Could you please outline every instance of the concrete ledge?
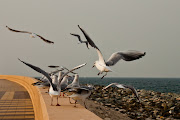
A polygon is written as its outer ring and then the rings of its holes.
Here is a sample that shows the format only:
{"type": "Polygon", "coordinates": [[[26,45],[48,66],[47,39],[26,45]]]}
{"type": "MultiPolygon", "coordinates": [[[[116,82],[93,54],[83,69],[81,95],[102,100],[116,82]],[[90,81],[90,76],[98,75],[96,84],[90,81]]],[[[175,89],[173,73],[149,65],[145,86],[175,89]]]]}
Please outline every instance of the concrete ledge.
{"type": "Polygon", "coordinates": [[[40,91],[37,87],[32,86],[31,84],[35,82],[35,79],[28,77],[21,76],[9,75],[0,75],[0,79],[5,79],[10,81],[15,82],[23,86],[28,92],[31,98],[33,106],[35,116],[35,120],[49,120],[49,116],[48,115],[46,106],[43,98],[40,91]]]}
{"type": "MultiPolygon", "coordinates": [[[[61,106],[50,106],[51,99],[47,92],[47,89],[40,89],[37,87],[30,85],[36,81],[35,79],[29,77],[10,75],[0,75],[0,79],[4,79],[12,81],[17,83],[23,86],[28,92],[31,98],[34,110],[35,118],[37,120],[77,120],[102,120],[101,118],[97,116],[93,113],[89,111],[82,106],[78,104],[76,108],[75,109],[74,104],[70,104],[68,98],[60,98],[59,100],[59,104],[60,102],[61,106]]],[[[54,105],[55,105],[57,101],[54,97],[54,105]]],[[[72,102],[74,101],[71,98],[72,102]]]]}

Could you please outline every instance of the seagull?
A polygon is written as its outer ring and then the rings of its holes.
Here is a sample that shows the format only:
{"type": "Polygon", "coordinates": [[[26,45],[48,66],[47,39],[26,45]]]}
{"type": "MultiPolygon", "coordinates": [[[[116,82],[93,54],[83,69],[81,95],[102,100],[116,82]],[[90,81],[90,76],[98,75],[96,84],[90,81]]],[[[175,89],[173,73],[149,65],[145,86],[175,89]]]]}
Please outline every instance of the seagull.
{"type": "MultiPolygon", "coordinates": [[[[80,88],[79,81],[79,76],[80,75],[76,74],[75,75],[73,82],[66,87],[66,90],[70,89],[79,88],[80,88]]],[[[69,96],[73,94],[72,92],[68,91],[67,94],[69,96]]],[[[70,100],[70,96],[69,98],[69,102],[72,104],[70,100]]]]}
{"type": "MultiPolygon", "coordinates": [[[[60,94],[61,90],[60,84],[60,81],[57,80],[57,79],[57,76],[54,75],[52,80],[48,73],[43,70],[40,68],[25,62],[19,59],[19,61],[20,61],[31,68],[40,73],[44,75],[48,80],[50,84],[49,93],[49,94],[51,97],[51,104],[52,106],[53,98],[53,97],[57,97],[57,105],[55,106],[60,106],[58,103],[58,98],[60,94]],[[57,82],[57,81],[59,82],[57,85],[57,82]],[[56,81],[56,84],[53,83],[55,83],[56,81]]],[[[64,76],[65,76],[69,73],[86,65],[86,63],[85,63],[83,64],[82,64],[78,66],[75,67],[69,71],[62,75],[61,80],[62,80],[64,76]]]]}
{"type": "Polygon", "coordinates": [[[15,32],[26,33],[30,34],[30,37],[35,38],[35,37],[39,37],[41,39],[45,42],[51,44],[51,43],[54,44],[54,42],[50,41],[35,33],[30,32],[26,31],[21,31],[12,29],[7,26],[6,26],[9,30],[15,32]]]}
{"type": "Polygon", "coordinates": [[[75,75],[73,82],[66,87],[67,89],[70,88],[75,88],[75,87],[79,88],[80,87],[79,82],[79,76],[80,75],[76,74],[75,75]]]}
{"type": "Polygon", "coordinates": [[[85,43],[88,49],[89,49],[88,45],[88,41],[82,41],[80,35],[76,34],[70,33],[71,35],[76,36],[79,40],[80,43],[85,43]]]}
{"type": "Polygon", "coordinates": [[[82,100],[86,109],[87,109],[85,102],[86,98],[88,98],[90,96],[93,89],[93,86],[91,85],[87,85],[89,86],[81,86],[83,87],[69,89],[68,91],[72,93],[70,96],[67,96],[74,99],[75,101],[75,106],[73,107],[76,107],[77,100],[82,100]]]}
{"type": "Polygon", "coordinates": [[[113,85],[117,86],[119,88],[123,88],[124,89],[129,88],[134,94],[139,102],[140,102],[140,100],[138,94],[136,90],[133,86],[123,85],[125,84],[114,83],[112,83],[108,85],[101,90],[104,90],[113,85]]]}
{"type": "Polygon", "coordinates": [[[107,72],[112,72],[111,68],[108,66],[112,66],[116,64],[119,60],[123,59],[125,61],[132,61],[143,57],[144,55],[145,57],[146,52],[142,52],[134,50],[121,51],[113,53],[110,57],[105,63],[105,61],[102,54],[100,50],[95,44],[86,32],[78,25],[79,28],[82,32],[90,45],[96,49],[99,59],[100,60],[95,61],[94,66],[93,64],[93,68],[95,65],[96,67],[100,72],[96,75],[99,75],[103,73],[104,72],[106,72],[105,75],[103,75],[101,79],[103,79],[107,74],[107,72]]]}
{"type": "Polygon", "coordinates": [[[67,85],[68,87],[68,76],[65,76],[61,82],[60,84],[61,88],[61,92],[63,92],[63,98],[64,96],[64,90],[65,92],[67,85]]]}

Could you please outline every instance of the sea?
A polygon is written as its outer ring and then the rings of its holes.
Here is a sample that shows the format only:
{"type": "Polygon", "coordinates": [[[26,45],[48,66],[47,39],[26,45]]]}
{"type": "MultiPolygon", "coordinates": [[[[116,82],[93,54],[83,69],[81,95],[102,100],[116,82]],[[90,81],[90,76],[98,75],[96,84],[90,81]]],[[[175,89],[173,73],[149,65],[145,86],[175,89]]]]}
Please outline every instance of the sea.
{"type": "Polygon", "coordinates": [[[175,93],[180,94],[180,78],[105,78],[101,79],[96,77],[82,77],[79,80],[81,85],[82,84],[88,84],[99,85],[103,85],[105,86],[111,83],[119,83],[121,84],[130,85],[137,89],[154,90],[152,91],[167,93],[175,93]]]}
{"type": "MultiPolygon", "coordinates": [[[[117,78],[111,77],[113,78],[107,77],[106,77],[102,79],[99,77],[81,77],[80,76],[79,81],[81,85],[86,84],[99,85],[103,85],[105,86],[112,83],[117,83],[121,84],[130,85],[134,87],[135,89],[139,89],[152,90],[157,92],[170,93],[175,93],[180,94],[180,78],[125,78],[119,77],[121,78],[117,78]]],[[[34,78],[38,78],[40,77],[36,77],[34,78]]]]}

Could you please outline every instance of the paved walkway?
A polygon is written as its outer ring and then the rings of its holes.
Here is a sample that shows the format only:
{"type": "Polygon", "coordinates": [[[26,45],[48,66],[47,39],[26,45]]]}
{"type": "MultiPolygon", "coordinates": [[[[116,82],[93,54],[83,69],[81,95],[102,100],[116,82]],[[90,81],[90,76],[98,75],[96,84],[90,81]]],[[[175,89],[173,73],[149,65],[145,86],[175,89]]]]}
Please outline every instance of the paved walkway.
{"type": "MultiPolygon", "coordinates": [[[[101,118],[97,116],[93,113],[88,110],[81,105],[79,104],[77,104],[77,107],[74,107],[74,104],[70,104],[69,102],[69,98],[67,97],[64,98],[62,97],[59,98],[59,102],[61,106],[55,106],[57,102],[57,101],[54,97],[53,104],[54,106],[49,105],[51,104],[51,99],[48,93],[46,93],[47,91],[47,89],[44,89],[40,88],[41,93],[43,98],[45,102],[49,117],[49,120],[102,120],[101,118]]],[[[71,99],[71,102],[73,102],[75,101],[71,99]]]]}
{"type": "Polygon", "coordinates": [[[6,80],[0,79],[0,120],[34,120],[34,113],[32,103],[29,95],[25,88],[18,84],[17,83],[6,80]]]}

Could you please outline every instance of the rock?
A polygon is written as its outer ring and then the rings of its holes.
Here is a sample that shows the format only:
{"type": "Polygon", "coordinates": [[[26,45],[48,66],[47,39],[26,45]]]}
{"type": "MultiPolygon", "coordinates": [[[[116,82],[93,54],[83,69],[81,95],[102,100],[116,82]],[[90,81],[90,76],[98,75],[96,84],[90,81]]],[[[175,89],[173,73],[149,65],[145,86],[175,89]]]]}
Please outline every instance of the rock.
{"type": "Polygon", "coordinates": [[[109,118],[104,118],[104,120],[112,120],[109,118]]]}
{"type": "Polygon", "coordinates": [[[115,105],[111,105],[111,108],[115,108],[116,106],[115,105]]]}
{"type": "Polygon", "coordinates": [[[118,111],[119,111],[119,108],[116,107],[115,110],[118,111]]]}
{"type": "Polygon", "coordinates": [[[178,98],[175,99],[179,101],[180,101],[180,97],[178,98]]]}
{"type": "Polygon", "coordinates": [[[119,112],[124,113],[126,113],[126,110],[124,109],[119,109],[119,112]]]}
{"type": "Polygon", "coordinates": [[[111,104],[105,104],[105,106],[110,107],[111,107],[111,104]]]}

